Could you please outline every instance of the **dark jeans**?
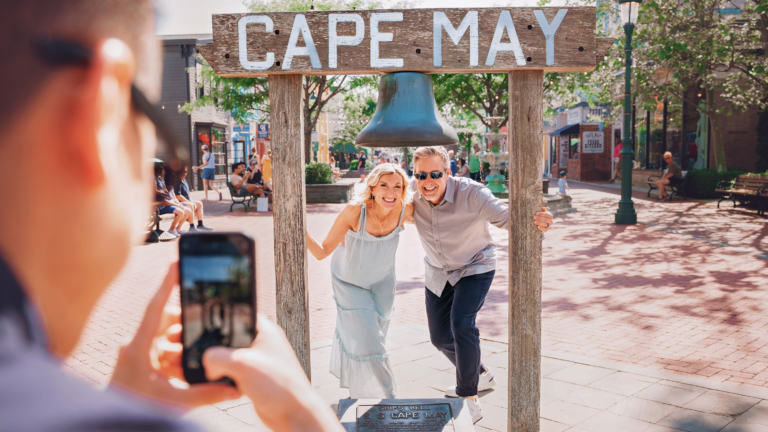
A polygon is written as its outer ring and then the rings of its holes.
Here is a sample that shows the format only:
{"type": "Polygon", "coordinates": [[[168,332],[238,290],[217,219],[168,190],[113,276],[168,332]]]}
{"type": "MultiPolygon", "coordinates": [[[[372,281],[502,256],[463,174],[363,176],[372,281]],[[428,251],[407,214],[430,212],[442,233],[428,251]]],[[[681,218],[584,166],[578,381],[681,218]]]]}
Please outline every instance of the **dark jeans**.
{"type": "Polygon", "coordinates": [[[480,182],[480,174],[479,172],[473,173],[470,172],[470,179],[476,181],[476,182],[480,182]]]}
{"type": "Polygon", "coordinates": [[[495,271],[463,277],[453,287],[447,282],[440,298],[426,288],[426,305],[431,342],[439,350],[457,367],[457,394],[464,397],[477,395],[479,376],[485,369],[480,360],[481,356],[479,331],[476,325],[476,317],[483,304],[494,277],[495,271]]]}

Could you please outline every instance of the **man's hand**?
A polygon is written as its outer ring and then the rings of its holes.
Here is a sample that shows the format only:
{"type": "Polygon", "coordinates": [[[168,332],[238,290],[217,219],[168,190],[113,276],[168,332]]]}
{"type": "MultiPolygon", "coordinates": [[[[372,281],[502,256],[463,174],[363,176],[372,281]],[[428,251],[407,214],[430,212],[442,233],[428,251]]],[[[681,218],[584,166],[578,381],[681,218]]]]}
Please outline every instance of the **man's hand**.
{"type": "Polygon", "coordinates": [[[257,324],[257,336],[251,347],[246,349],[234,349],[223,347],[213,347],[206,350],[203,356],[203,361],[208,379],[213,380],[226,376],[234,380],[240,390],[253,401],[256,412],[265,425],[274,431],[342,431],[341,425],[335,415],[313,390],[283,331],[268,319],[260,315],[257,324]]]}
{"type": "Polygon", "coordinates": [[[183,378],[181,363],[182,352],[180,311],[178,307],[171,307],[166,305],[172,289],[178,285],[178,263],[174,262],[160,288],[146,310],[142,323],[132,341],[121,348],[116,366],[110,384],[144,397],[189,408],[238,398],[242,396],[237,389],[228,385],[215,383],[197,384],[185,389],[174,387],[170,382],[171,377],[183,378]]]}
{"type": "Polygon", "coordinates": [[[541,212],[537,212],[534,218],[534,222],[540,231],[544,233],[547,232],[554,222],[553,216],[544,206],[541,212]]]}

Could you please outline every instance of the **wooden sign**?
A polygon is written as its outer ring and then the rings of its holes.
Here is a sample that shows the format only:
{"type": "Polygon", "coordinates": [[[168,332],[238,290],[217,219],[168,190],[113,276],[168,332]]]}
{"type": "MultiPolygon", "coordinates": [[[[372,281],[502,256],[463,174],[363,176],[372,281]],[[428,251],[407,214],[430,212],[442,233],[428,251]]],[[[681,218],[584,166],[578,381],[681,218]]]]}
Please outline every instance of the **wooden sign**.
{"type": "Polygon", "coordinates": [[[415,71],[429,73],[454,73],[507,72],[514,69],[542,70],[550,72],[586,72],[594,69],[615,39],[595,37],[596,11],[594,7],[536,7],[530,8],[415,9],[397,10],[365,10],[282,12],[213,15],[213,45],[201,45],[197,47],[219,76],[230,77],[249,77],[279,74],[327,75],[332,74],[378,74],[401,71],[415,71]]]}

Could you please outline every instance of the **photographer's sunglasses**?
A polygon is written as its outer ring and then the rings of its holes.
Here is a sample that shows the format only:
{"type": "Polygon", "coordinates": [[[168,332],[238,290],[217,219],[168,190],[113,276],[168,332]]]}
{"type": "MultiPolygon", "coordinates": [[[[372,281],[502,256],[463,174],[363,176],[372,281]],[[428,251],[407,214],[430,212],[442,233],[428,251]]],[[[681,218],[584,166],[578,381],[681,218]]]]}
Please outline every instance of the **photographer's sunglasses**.
{"type": "MultiPolygon", "coordinates": [[[[153,123],[160,138],[164,144],[172,159],[167,162],[175,169],[179,169],[187,161],[188,151],[179,145],[158,108],[149,101],[142,91],[138,89],[133,82],[131,88],[131,100],[133,107],[144,115],[153,123]]],[[[39,56],[50,65],[55,67],[74,66],[87,66],[91,63],[92,53],[90,49],[76,42],[71,41],[44,38],[35,42],[35,47],[39,56]]]]}
{"type": "Polygon", "coordinates": [[[427,179],[427,175],[429,175],[433,180],[437,180],[441,178],[444,174],[444,172],[440,171],[434,171],[429,173],[421,172],[415,173],[414,176],[417,180],[422,181],[427,179]]]}

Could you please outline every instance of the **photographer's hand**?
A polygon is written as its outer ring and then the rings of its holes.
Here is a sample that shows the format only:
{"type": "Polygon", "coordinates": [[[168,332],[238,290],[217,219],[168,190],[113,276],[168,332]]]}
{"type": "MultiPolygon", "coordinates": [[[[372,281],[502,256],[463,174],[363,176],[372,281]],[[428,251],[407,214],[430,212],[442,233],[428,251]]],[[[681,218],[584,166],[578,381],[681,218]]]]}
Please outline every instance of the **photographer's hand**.
{"type": "Polygon", "coordinates": [[[256,412],[267,427],[274,431],[343,431],[337,417],[313,390],[282,329],[263,316],[259,316],[257,324],[258,334],[250,349],[233,349],[221,347],[213,347],[206,350],[203,356],[203,361],[209,381],[226,376],[234,380],[241,391],[253,401],[256,412]]]}
{"type": "Polygon", "coordinates": [[[177,405],[188,408],[234,399],[241,397],[239,390],[228,385],[215,383],[197,384],[184,389],[173,386],[170,381],[171,376],[183,379],[181,364],[181,329],[179,308],[166,305],[171,292],[178,284],[178,263],[174,262],[161,286],[149,304],[142,322],[132,341],[121,348],[110,385],[135,393],[143,397],[177,405]]]}

